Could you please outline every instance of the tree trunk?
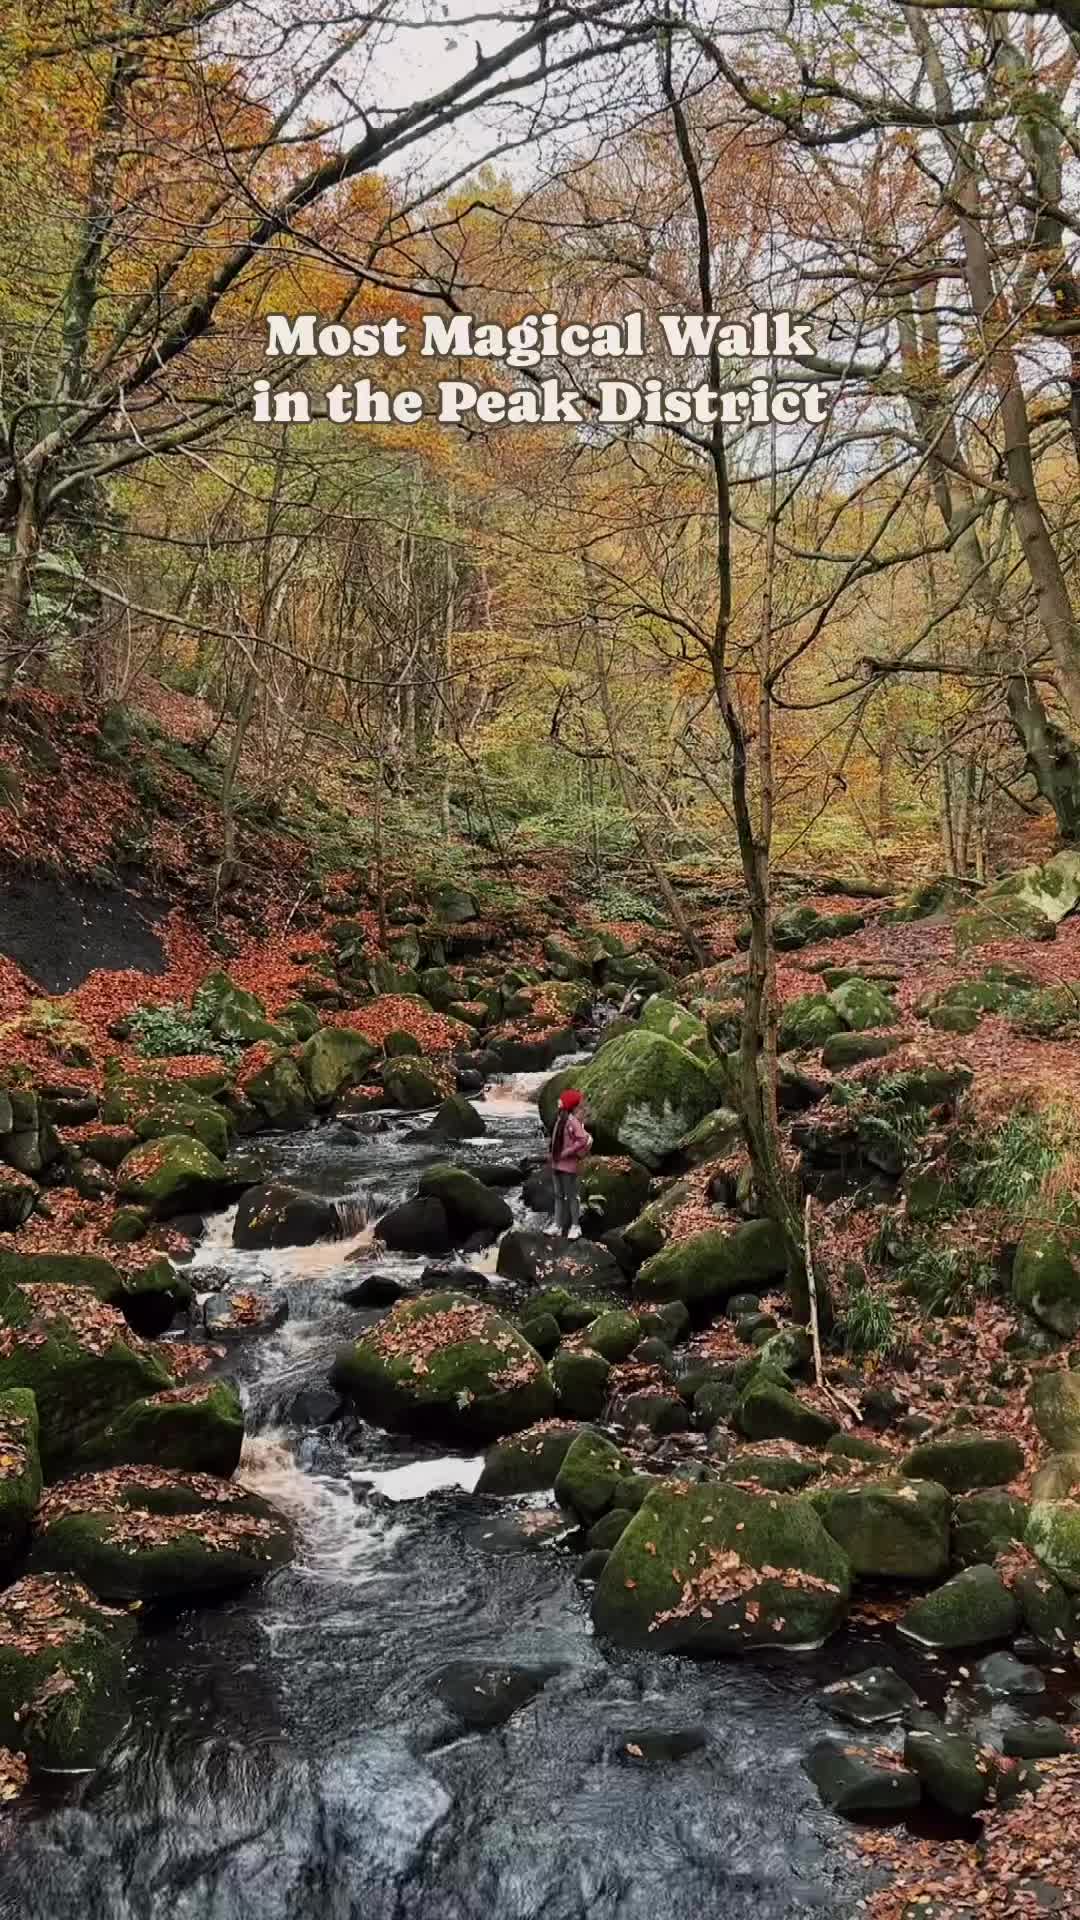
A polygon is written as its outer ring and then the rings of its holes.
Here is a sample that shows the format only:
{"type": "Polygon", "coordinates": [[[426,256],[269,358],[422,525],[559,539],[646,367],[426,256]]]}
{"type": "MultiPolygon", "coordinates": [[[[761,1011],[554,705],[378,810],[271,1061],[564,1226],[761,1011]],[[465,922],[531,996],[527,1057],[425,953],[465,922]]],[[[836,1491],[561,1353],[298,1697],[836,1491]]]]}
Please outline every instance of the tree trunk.
{"type": "Polygon", "coordinates": [[[0,693],[8,691],[31,649],[26,633],[26,620],[29,607],[34,566],[40,542],[40,528],[38,524],[36,491],[31,481],[23,475],[18,475],[19,495],[10,557],[0,582],[0,693]]]}

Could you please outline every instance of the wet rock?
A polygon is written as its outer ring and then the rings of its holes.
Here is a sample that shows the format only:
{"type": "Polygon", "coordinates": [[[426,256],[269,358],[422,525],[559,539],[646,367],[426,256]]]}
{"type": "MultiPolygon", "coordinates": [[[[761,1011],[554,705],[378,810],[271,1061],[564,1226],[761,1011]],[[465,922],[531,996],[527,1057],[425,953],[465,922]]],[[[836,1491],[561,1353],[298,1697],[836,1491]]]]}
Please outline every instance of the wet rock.
{"type": "Polygon", "coordinates": [[[553,1488],[570,1447],[582,1430],[577,1422],[550,1420],[497,1442],[487,1453],[476,1493],[497,1496],[511,1496],[553,1488]]]}
{"type": "Polygon", "coordinates": [[[34,1769],[64,1772],[92,1769],[100,1763],[128,1720],[125,1655],[136,1629],[129,1614],[101,1604],[81,1582],[69,1577],[29,1576],[0,1593],[0,1746],[26,1753],[34,1769]]]}
{"type": "Polygon", "coordinates": [[[333,1205],[320,1197],[284,1183],[269,1183],[250,1188],[239,1200],[233,1231],[233,1243],[237,1248],[258,1249],[311,1245],[334,1237],[339,1230],[339,1217],[333,1205]]]}
{"type": "Polygon", "coordinates": [[[500,1241],[496,1271],[502,1277],[532,1286],[545,1287],[559,1283],[570,1289],[621,1290],[623,1283],[621,1269],[608,1249],[590,1241],[568,1241],[552,1235],[512,1228],[500,1241]]]}
{"type": "Polygon", "coordinates": [[[430,1137],[448,1140],[459,1140],[484,1136],[487,1132],[486,1122],[462,1091],[448,1097],[439,1108],[428,1130],[430,1137]]]}
{"type": "Polygon", "coordinates": [[[330,1383],[348,1397],[363,1415],[387,1425],[473,1442],[534,1425],[554,1411],[554,1391],[544,1362],[509,1323],[491,1309],[460,1293],[437,1292],[400,1304],[352,1346],[342,1349],[335,1361],[330,1383]]]}
{"type": "Polygon", "coordinates": [[[804,1766],[826,1806],[839,1814],[893,1813],[898,1816],[920,1803],[921,1785],[917,1776],[899,1763],[877,1752],[848,1745],[842,1747],[832,1741],[822,1741],[807,1755],[804,1766]]]}
{"type": "Polygon", "coordinates": [[[1044,1568],[1025,1568],[1016,1578],[1013,1589],[1019,1605],[1024,1625],[1040,1646],[1059,1656],[1074,1640],[1073,1616],[1070,1598],[1060,1582],[1044,1568]]]}
{"type": "Polygon", "coordinates": [[[99,1466],[141,1464],[185,1471],[230,1476],[238,1467],[244,1435],[244,1416],[237,1391],[230,1381],[203,1379],[130,1403],[94,1436],[86,1450],[89,1462],[99,1466]]]}
{"type": "Polygon", "coordinates": [[[441,1165],[425,1170],[419,1184],[419,1198],[436,1200],[444,1208],[455,1242],[475,1236],[482,1237],[482,1244],[488,1243],[513,1224],[513,1214],[507,1202],[467,1170],[449,1165],[441,1165]]]}
{"type": "Polygon", "coordinates": [[[905,1736],[904,1761],[920,1779],[927,1796],[950,1813],[962,1818],[970,1817],[980,1810],[989,1796],[991,1781],[990,1771],[972,1740],[961,1734],[942,1729],[913,1729],[905,1736]]]}
{"type": "Polygon", "coordinates": [[[1047,1718],[1037,1718],[1005,1728],[1002,1738],[1002,1750],[1007,1757],[1029,1760],[1058,1757],[1076,1751],[1066,1728],[1047,1718]]]}
{"type": "Polygon", "coordinates": [[[489,1730],[502,1725],[538,1694],[560,1669],[554,1665],[496,1664],[462,1660],[447,1666],[435,1678],[432,1691],[448,1711],[471,1729],[489,1730]]]}
{"type": "Polygon", "coordinates": [[[977,1646],[1007,1639],[1015,1632],[1018,1616],[1017,1601],[993,1568],[980,1564],[963,1571],[939,1588],[916,1601],[903,1616],[897,1627],[901,1634],[924,1645],[944,1649],[977,1646]]]}
{"type": "Polygon", "coordinates": [[[154,1218],[167,1218],[191,1210],[209,1210],[223,1198],[228,1182],[223,1162],[198,1140],[186,1135],[172,1135],[156,1139],[137,1147],[124,1158],[117,1172],[117,1188],[120,1198],[146,1207],[154,1218]]]}
{"type": "Polygon", "coordinates": [[[580,1585],[593,1585],[600,1579],[611,1554],[606,1550],[597,1548],[588,1550],[583,1556],[579,1564],[576,1577],[580,1585]]]}
{"type": "Polygon", "coordinates": [[[640,1324],[636,1316],[622,1310],[611,1310],[600,1315],[589,1325],[586,1335],[589,1346],[613,1364],[627,1359],[637,1345],[639,1340],[640,1324]]]}
{"type": "Polygon", "coordinates": [[[204,1321],[207,1331],[213,1339],[238,1338],[248,1334],[270,1332],[287,1320],[289,1310],[287,1297],[282,1291],[252,1287],[234,1287],[209,1299],[204,1306],[204,1321]]]}
{"type": "Polygon", "coordinates": [[[917,1704],[917,1697],[910,1685],[892,1669],[887,1667],[872,1667],[845,1679],[834,1682],[824,1688],[820,1697],[822,1703],[831,1714],[856,1726],[869,1726],[898,1721],[907,1710],[917,1704]]]}
{"type": "Polygon", "coordinates": [[[608,1551],[615,1546],[622,1533],[633,1517],[632,1509],[615,1507],[605,1514],[589,1529],[587,1536],[587,1546],[591,1549],[601,1549],[608,1551]]]}
{"type": "Polygon", "coordinates": [[[366,1275],[342,1291],[339,1297],[343,1304],[358,1308],[377,1308],[390,1306],[410,1296],[412,1289],[409,1283],[393,1275],[384,1273],[372,1273],[366,1275]]]}
{"type": "Polygon", "coordinates": [[[844,1617],[850,1582],[847,1560],[806,1501],[781,1495],[754,1493],[732,1486],[662,1482],[651,1492],[616,1546],[594,1597],[593,1616],[597,1629],[621,1645],[667,1651],[712,1653],[754,1646],[811,1646],[820,1644],[844,1617]]]}
{"type": "Polygon", "coordinates": [[[847,1554],[855,1576],[927,1580],[939,1577],[947,1568],[949,1556],[949,1499],[941,1485],[927,1481],[893,1479],[868,1482],[848,1488],[819,1487],[810,1497],[827,1530],[847,1554]]]}
{"type": "Polygon", "coordinates": [[[543,1313],[521,1321],[521,1331],[523,1338],[527,1340],[545,1360],[549,1360],[559,1347],[562,1337],[562,1331],[553,1314],[543,1313]]]}
{"type": "Polygon", "coordinates": [[[640,1428],[655,1436],[662,1436],[686,1432],[689,1427],[689,1417],[682,1401],[677,1394],[645,1390],[620,1398],[615,1407],[613,1417],[630,1429],[640,1428]]]}
{"type": "Polygon", "coordinates": [[[1080,1451],[1080,1373],[1071,1371],[1051,1371],[1038,1374],[1032,1384],[1030,1399],[1033,1417],[1039,1433],[1049,1446],[1060,1452],[1080,1451]]]}
{"type": "Polygon", "coordinates": [[[996,1695],[1009,1696],[1016,1694],[1038,1694],[1045,1690],[1045,1679],[1039,1668],[1019,1662],[1010,1652],[1000,1651],[984,1657],[975,1667],[975,1676],[978,1684],[996,1695]]]}
{"type": "Polygon", "coordinates": [[[450,1252],[454,1244],[454,1234],[443,1203],[434,1197],[420,1196],[401,1203],[388,1211],[376,1222],[376,1235],[390,1251],[410,1254],[440,1254],[450,1252]]]}

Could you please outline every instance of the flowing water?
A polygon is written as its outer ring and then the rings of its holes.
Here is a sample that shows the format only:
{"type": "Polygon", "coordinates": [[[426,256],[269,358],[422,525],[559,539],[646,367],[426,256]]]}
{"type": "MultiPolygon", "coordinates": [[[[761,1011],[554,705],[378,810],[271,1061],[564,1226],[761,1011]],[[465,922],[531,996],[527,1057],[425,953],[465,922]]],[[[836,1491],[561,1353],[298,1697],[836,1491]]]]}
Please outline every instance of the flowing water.
{"type": "MultiPolygon", "coordinates": [[[[0,1830],[0,1912],[5,1920],[417,1920],[782,1920],[798,1915],[854,1916],[868,1884],[800,1768],[805,1748],[829,1726],[817,1702],[822,1682],[882,1654],[848,1640],[820,1656],[707,1663],[620,1655],[596,1642],[571,1554],[538,1512],[546,1502],[497,1503],[474,1496],[479,1459],[439,1457],[434,1449],[352,1422],[322,1424],[327,1371],[336,1347],[377,1316],[341,1305],[341,1287],[371,1268],[415,1274],[421,1262],[370,1254],[371,1219],[411,1189],[421,1166],[446,1155],[400,1118],[363,1136],[335,1122],[273,1144],[276,1173],[341,1201],[351,1237],[307,1249],[254,1254],[231,1247],[231,1215],[212,1220],[191,1272],[285,1288],[291,1317],[274,1335],[251,1337],[230,1357],[247,1403],[249,1431],[239,1477],[280,1505],[297,1524],[297,1560],[261,1588],[228,1603],[148,1619],[136,1658],[130,1732],[98,1775],[40,1794],[0,1830]],[[501,1725],[473,1731],[440,1700],[438,1677],[459,1661],[533,1670],[534,1695],[501,1725]],[[652,1762],[652,1740],[683,1735],[684,1757],[652,1762]]],[[[540,1074],[493,1087],[480,1105],[490,1132],[454,1157],[505,1161],[536,1154],[543,1143],[532,1099],[540,1074]]]]}

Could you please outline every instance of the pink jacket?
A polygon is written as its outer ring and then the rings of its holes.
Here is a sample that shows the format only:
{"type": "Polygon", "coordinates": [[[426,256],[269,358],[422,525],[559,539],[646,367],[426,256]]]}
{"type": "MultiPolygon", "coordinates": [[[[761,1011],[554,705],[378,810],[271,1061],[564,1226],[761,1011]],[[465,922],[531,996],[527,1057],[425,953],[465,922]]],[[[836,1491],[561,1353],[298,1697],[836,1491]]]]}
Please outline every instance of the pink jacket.
{"type": "Polygon", "coordinates": [[[553,1135],[553,1148],[551,1159],[553,1170],[562,1173],[573,1173],[577,1171],[580,1160],[589,1153],[593,1140],[574,1111],[558,1114],[553,1135]]]}

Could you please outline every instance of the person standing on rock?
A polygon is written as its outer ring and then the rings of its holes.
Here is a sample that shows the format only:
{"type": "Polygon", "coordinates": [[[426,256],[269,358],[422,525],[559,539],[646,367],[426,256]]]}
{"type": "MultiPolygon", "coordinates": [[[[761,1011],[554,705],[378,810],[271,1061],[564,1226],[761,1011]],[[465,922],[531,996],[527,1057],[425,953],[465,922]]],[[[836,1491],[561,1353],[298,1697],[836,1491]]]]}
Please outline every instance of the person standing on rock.
{"type": "Polygon", "coordinates": [[[578,1189],[580,1162],[592,1150],[592,1138],[585,1128],[579,1111],[583,1097],[578,1089],[566,1088],[561,1095],[551,1138],[550,1159],[554,1185],[555,1207],[555,1230],[568,1238],[580,1237],[580,1199],[578,1189]]]}

